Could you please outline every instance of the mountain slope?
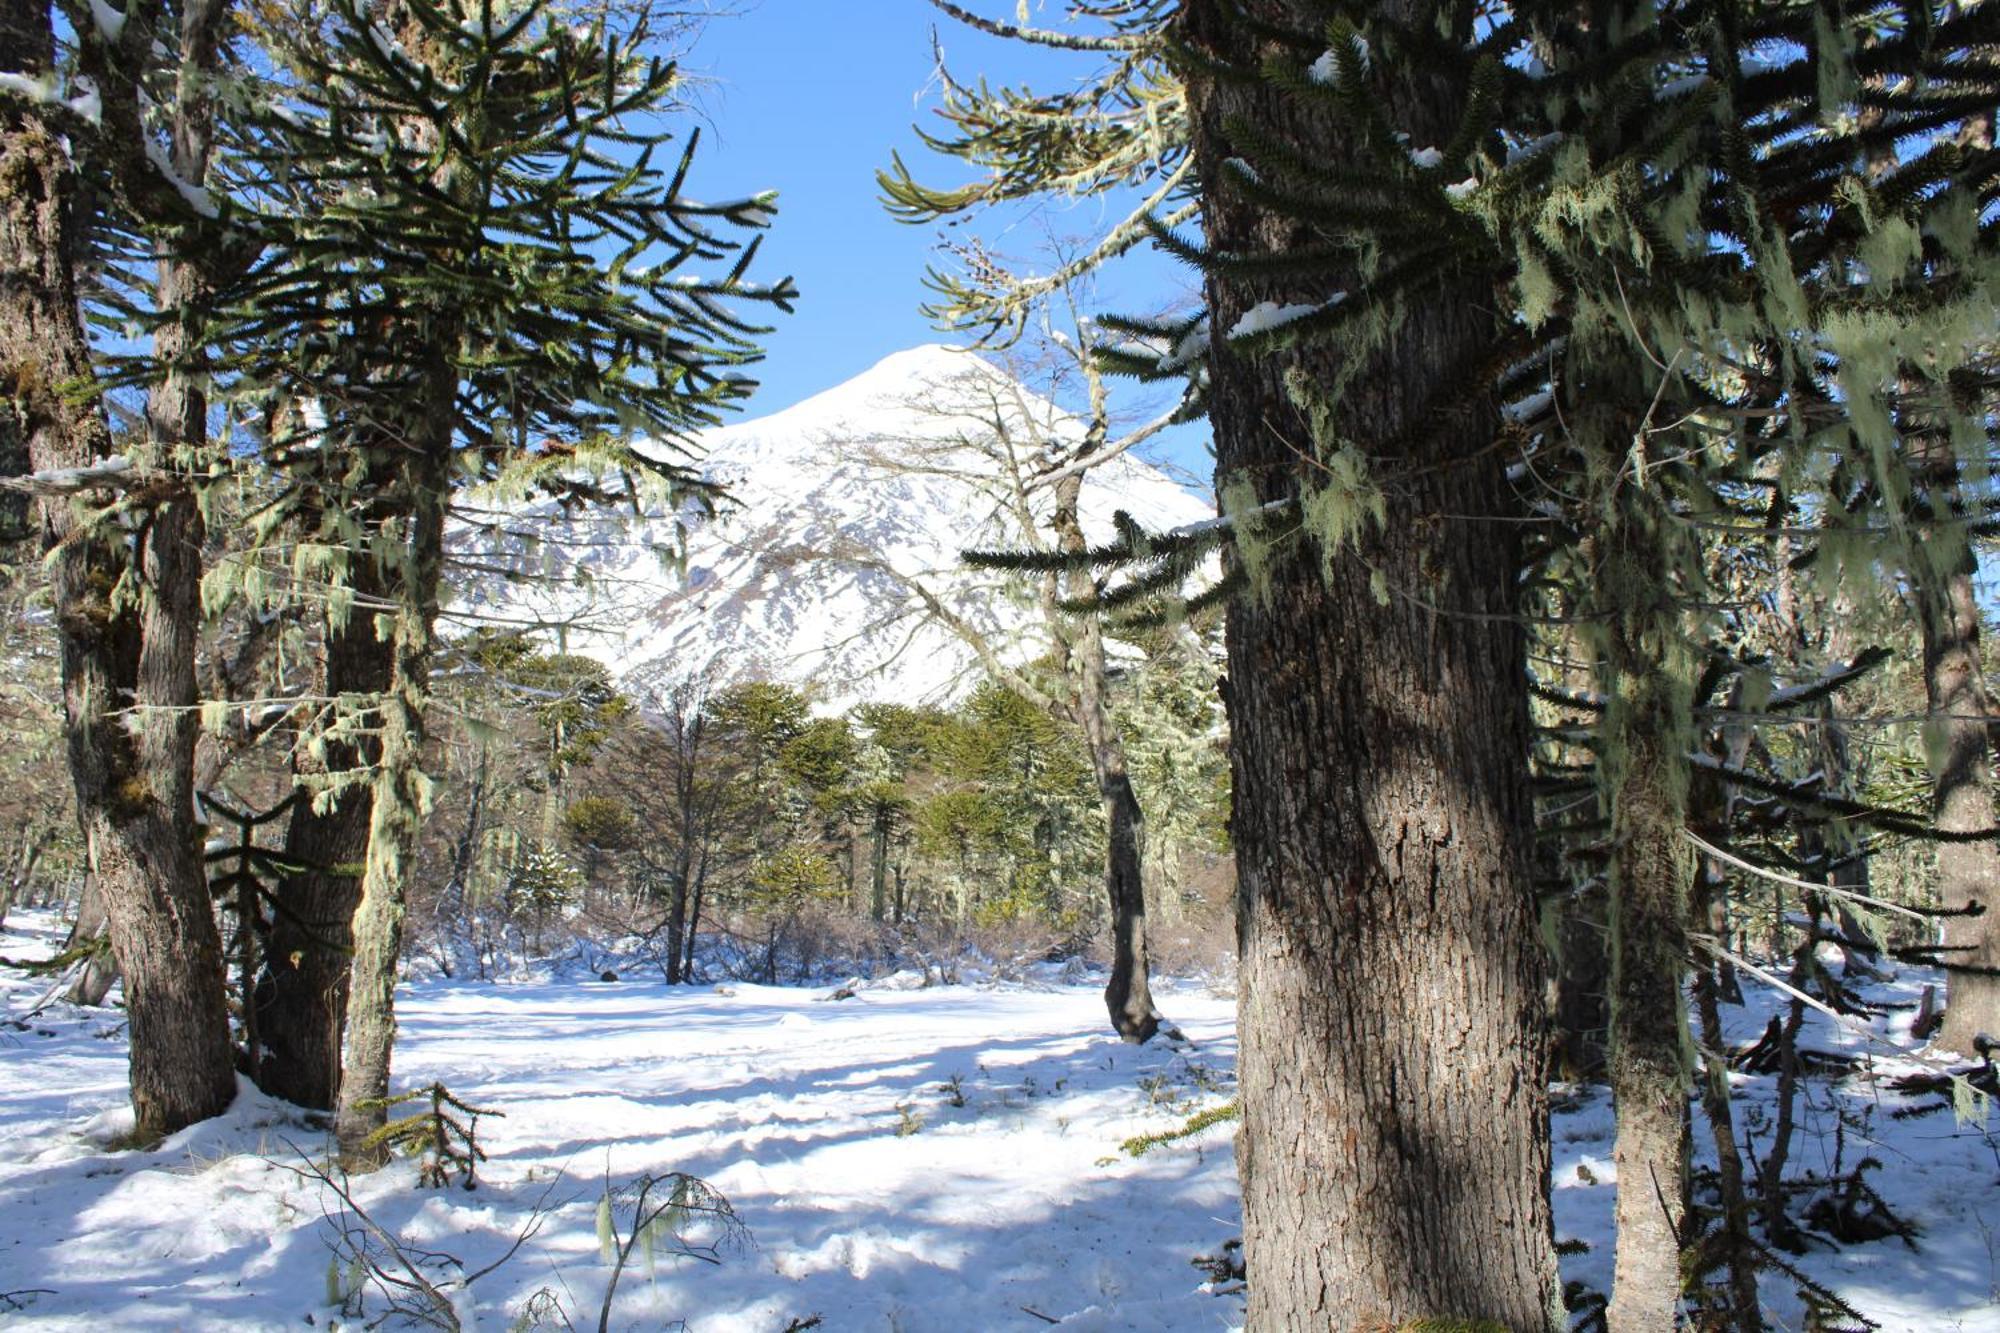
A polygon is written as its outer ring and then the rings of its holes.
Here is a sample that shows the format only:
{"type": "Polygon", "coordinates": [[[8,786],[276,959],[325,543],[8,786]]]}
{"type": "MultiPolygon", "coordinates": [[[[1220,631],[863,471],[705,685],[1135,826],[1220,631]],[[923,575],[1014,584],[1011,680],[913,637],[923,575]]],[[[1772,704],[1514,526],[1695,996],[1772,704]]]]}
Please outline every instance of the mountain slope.
{"type": "MultiPolygon", "coordinates": [[[[519,507],[484,538],[460,533],[460,554],[476,549],[480,572],[463,583],[453,612],[505,621],[555,623],[568,650],[598,658],[626,683],[643,687],[702,677],[718,684],[765,678],[804,687],[829,711],[866,701],[939,702],[961,695],[977,679],[977,655],[927,611],[925,593],[1016,661],[1033,655],[1038,614],[1027,590],[996,575],[961,569],[958,552],[969,547],[1019,547],[1026,529],[1005,470],[1030,467],[1044,440],[1074,440],[1078,424],[986,362],[950,348],[929,345],[893,355],[856,378],[779,413],[705,432],[698,442],[704,476],[727,487],[732,501],[713,517],[682,513],[565,514],[551,505],[519,507]],[[685,574],[673,558],[685,528],[685,574]]],[[[1150,528],[1171,527],[1211,516],[1211,506],[1129,455],[1095,468],[1081,494],[1086,533],[1094,540],[1109,537],[1113,512],[1124,509],[1150,528]]]]}

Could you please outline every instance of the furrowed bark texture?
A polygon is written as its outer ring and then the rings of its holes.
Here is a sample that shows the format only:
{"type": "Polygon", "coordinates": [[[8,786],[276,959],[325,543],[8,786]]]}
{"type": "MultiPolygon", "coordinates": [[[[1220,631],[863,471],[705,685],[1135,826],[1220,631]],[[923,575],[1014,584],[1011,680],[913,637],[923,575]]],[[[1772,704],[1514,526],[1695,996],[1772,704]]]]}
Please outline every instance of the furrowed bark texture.
{"type": "MultiPolygon", "coordinates": [[[[80,818],[125,984],[132,1050],[130,1077],[137,1137],[153,1138],[224,1110],[235,1094],[220,941],[210,903],[193,816],[192,761],[196,733],[194,660],[202,524],[191,494],[176,488],[132,503],[141,521],[135,533],[106,534],[85,526],[78,505],[59,499],[42,504],[44,546],[58,550],[52,580],[62,652],[67,744],[80,818]]],[[[81,466],[112,454],[112,441],[98,405],[73,392],[94,375],[73,282],[84,247],[73,168],[57,134],[33,115],[0,108],[0,357],[35,469],[81,466]]],[[[51,68],[54,42],[45,6],[0,0],[0,62],[33,78],[51,68]]],[[[185,404],[157,402],[151,414],[158,425],[185,404]]]]}
{"type": "MultiPolygon", "coordinates": [[[[1949,521],[1929,528],[1907,571],[1918,613],[1929,718],[1926,738],[1934,771],[1933,820],[1939,834],[1962,834],[1995,827],[1990,751],[1991,703],[1983,676],[1980,615],[1975,584],[1978,560],[1961,524],[1949,521]]],[[[1981,907],[1978,914],[1945,919],[1942,940],[1947,962],[1969,970],[1949,972],[1946,1011],[1935,1044],[1970,1056],[1982,1034],[2000,1041],[2000,844],[1982,839],[1939,843],[1936,858],[1940,897],[1947,908],[1981,907]]],[[[1903,423],[1917,490],[1935,516],[1965,514],[1959,463],[1947,434],[1919,410],[1906,412],[1903,423]]],[[[1995,120],[1990,109],[1969,118],[1960,138],[1971,147],[1991,147],[1995,120]]],[[[1901,385],[1916,404],[1924,401],[1923,380],[1913,367],[1905,367],[1901,385]]],[[[1871,176],[1889,170],[1888,153],[1870,160],[1871,176]]]]}
{"type": "MultiPolygon", "coordinates": [[[[1531,895],[1531,820],[1522,632],[1513,619],[1515,557],[1491,405],[1447,418],[1426,411],[1435,387],[1465,373],[1493,338],[1490,290],[1479,280],[1419,295],[1399,331],[1352,373],[1341,399],[1344,430],[1395,480],[1385,488],[1389,515],[1322,572],[1317,548],[1275,552],[1263,588],[1229,608],[1228,673],[1241,960],[1239,1014],[1242,1124],[1237,1138],[1253,1331],[1391,1328],[1427,1318],[1492,1321],[1510,1330],[1553,1330],[1562,1321],[1549,1209],[1544,980],[1531,895]],[[1393,592],[1379,599],[1370,581],[1376,571],[1393,592]]],[[[1239,358],[1219,335],[1210,362],[1218,480],[1249,481],[1261,503],[1296,494],[1313,448],[1310,426],[1280,378],[1289,363],[1318,385],[1333,385],[1341,359],[1325,348],[1239,358]]],[[[1189,62],[1196,160],[1204,181],[1222,182],[1238,118],[1307,160],[1339,160],[1344,140],[1337,121],[1256,79],[1220,79],[1189,62]]],[[[1182,32],[1197,52],[1255,72],[1262,53],[1239,11],[1310,33],[1320,11],[1302,0],[1239,5],[1189,0],[1182,32]]],[[[1212,249],[1262,256],[1312,243],[1310,231],[1217,187],[1203,204],[1212,249]]],[[[1443,141],[1463,91],[1414,73],[1382,80],[1391,114],[1420,142],[1443,141]]],[[[1324,299],[1210,275],[1205,280],[1213,328],[1226,331],[1256,300],[1324,299]]]]}

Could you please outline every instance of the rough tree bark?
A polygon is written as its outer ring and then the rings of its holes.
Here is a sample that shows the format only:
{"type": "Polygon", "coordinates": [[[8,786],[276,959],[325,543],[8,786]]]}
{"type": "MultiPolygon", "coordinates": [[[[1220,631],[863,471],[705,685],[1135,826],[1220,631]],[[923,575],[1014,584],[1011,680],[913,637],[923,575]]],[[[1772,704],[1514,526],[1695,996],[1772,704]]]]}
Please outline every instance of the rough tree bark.
{"type": "Polygon", "coordinates": [[[1699,559],[1658,486],[1648,490],[1629,477],[1622,453],[1640,424],[1620,408],[1607,375],[1597,386],[1598,402],[1579,405],[1576,416],[1585,438],[1604,441],[1605,455],[1593,460],[1591,492],[1605,521],[1590,541],[1589,585],[1580,606],[1599,642],[1596,660],[1607,705],[1599,732],[1599,770],[1610,819],[1608,876],[1610,976],[1608,1071],[1616,1108],[1617,1224],[1613,1287],[1606,1315],[1611,1333],[1672,1328],[1681,1292],[1681,1253],[1688,1179],[1687,1108],[1692,1076],[1683,999],[1693,861],[1685,836],[1689,808],[1693,701],[1697,661],[1676,575],[1699,559]]]}
{"type": "MultiPolygon", "coordinates": [[[[332,1110],[338,1093],[353,944],[352,921],[361,896],[359,868],[366,856],[372,808],[371,789],[366,783],[342,787],[330,806],[320,809],[308,795],[294,810],[287,828],[285,856],[305,869],[281,882],[257,998],[258,1029],[266,1050],[255,1066],[258,1084],[266,1092],[305,1107],[332,1110]]],[[[360,603],[343,625],[327,627],[317,693],[326,698],[375,696],[389,688],[393,663],[390,643],[378,634],[371,605],[383,596],[382,580],[373,559],[355,559],[349,575],[360,603]]],[[[378,746],[329,740],[322,762],[301,749],[294,756],[294,781],[305,781],[366,767],[377,759],[378,746]]]]}
{"type": "MultiPolygon", "coordinates": [[[[1965,834],[1995,827],[1990,748],[1993,713],[1983,674],[1980,613],[1975,584],[1977,557],[1964,531],[1960,468],[1949,435],[1924,404],[1939,392],[1913,364],[1904,366],[1900,386],[1907,399],[1904,423],[1918,508],[1929,512],[1907,572],[1920,630],[1928,715],[1926,738],[1934,774],[1932,822],[1941,835],[1965,834]]],[[[1943,931],[1944,959],[1972,970],[1949,973],[1946,1011],[1935,1041],[1941,1047],[1970,1055],[1981,1034],[2000,1040],[2000,845],[1989,839],[1939,842],[1936,857],[1940,897],[1946,907],[1983,909],[1975,913],[1946,919],[1943,931]]],[[[1965,146],[1981,150],[1993,144],[1995,114],[1990,109],[1970,115],[1958,136],[1965,146]]],[[[1888,172],[1894,156],[1884,150],[1868,158],[1871,179],[1888,172]]],[[[1880,110],[1863,110],[1864,120],[1880,118],[1880,110]]]]}
{"type": "MultiPolygon", "coordinates": [[[[62,655],[68,753],[84,835],[95,850],[95,872],[124,979],[131,1038],[131,1084],[137,1137],[152,1138],[224,1110],[235,1094],[220,942],[208,894],[193,813],[192,764],[197,727],[194,665],[202,521],[186,486],[167,482],[128,503],[139,522],[135,532],[106,533],[86,522],[70,499],[42,503],[43,543],[57,552],[52,581],[62,655]]],[[[100,405],[73,392],[94,375],[74,281],[85,244],[75,171],[58,133],[42,118],[11,107],[0,108],[0,359],[28,434],[29,458],[37,470],[87,465],[114,452],[100,405]]],[[[0,0],[0,51],[11,70],[38,79],[53,69],[54,38],[46,5],[0,0]]],[[[154,395],[142,464],[171,465],[173,448],[206,430],[192,408],[199,400],[184,382],[154,395]]],[[[159,300],[168,308],[186,292],[178,266],[169,266],[159,300]]],[[[146,50],[151,15],[128,23],[125,46],[146,50]]],[[[172,327],[164,333],[161,357],[170,362],[183,350],[172,327]]],[[[189,170],[189,143],[177,134],[175,168],[189,170]]],[[[106,98],[108,129],[117,130],[117,98],[106,98]]]]}
{"type": "MultiPolygon", "coordinates": [[[[334,1137],[348,1169],[372,1170],[387,1162],[387,1146],[369,1140],[386,1122],[395,1029],[394,996],[406,917],[405,879],[428,808],[428,781],[422,767],[431,670],[444,562],[444,529],[451,489],[459,375],[454,362],[461,331],[454,309],[408,309],[384,331],[385,365],[408,385],[392,412],[377,411],[362,442],[371,475],[371,541],[366,558],[375,563],[388,631],[388,684],[372,703],[378,749],[369,792],[370,812],[361,894],[352,925],[352,961],[334,1137]]],[[[405,46],[441,73],[448,60],[432,48],[421,25],[404,6],[390,5],[383,16],[405,46]]],[[[454,148],[443,153],[432,184],[463,210],[475,208],[462,159],[454,148]]],[[[442,128],[427,120],[398,127],[411,145],[435,147],[442,128]]]]}
{"type": "MultiPolygon", "coordinates": [[[[1311,423],[1285,387],[1287,366],[1318,385],[1343,377],[1342,420],[1355,446],[1395,472],[1386,519],[1321,570],[1319,549],[1274,550],[1259,591],[1230,605],[1227,659],[1241,963],[1239,1013],[1242,1123],[1238,1138],[1252,1330],[1396,1327],[1425,1318],[1492,1321],[1510,1330],[1554,1330],[1563,1321],[1551,1232],[1542,966],[1533,908],[1523,635],[1515,620],[1515,551],[1491,405],[1443,418],[1425,410],[1433,387],[1469,373],[1494,336],[1490,289],[1475,280],[1428,294],[1361,366],[1320,348],[1240,359],[1220,337],[1210,359],[1218,479],[1252,486],[1258,503],[1296,496],[1312,455],[1311,423]]],[[[1197,169],[1206,182],[1223,181],[1238,122],[1308,160],[1340,159],[1346,135],[1335,117],[1256,80],[1212,76],[1202,56],[1254,72],[1264,52],[1246,15],[1304,33],[1319,28],[1320,8],[1303,0],[1189,0],[1182,17],[1197,169]]],[[[1210,248],[1247,255],[1279,254],[1311,240],[1303,227],[1217,188],[1202,205],[1210,248]]],[[[1415,71],[1381,79],[1390,114],[1420,143],[1445,141],[1464,91],[1415,71]]],[[[1264,290],[1213,273],[1205,279],[1212,328],[1228,329],[1259,299],[1320,300],[1326,295],[1264,290]]],[[[1398,18],[1418,22],[1416,6],[1388,4],[1398,18]]]]}

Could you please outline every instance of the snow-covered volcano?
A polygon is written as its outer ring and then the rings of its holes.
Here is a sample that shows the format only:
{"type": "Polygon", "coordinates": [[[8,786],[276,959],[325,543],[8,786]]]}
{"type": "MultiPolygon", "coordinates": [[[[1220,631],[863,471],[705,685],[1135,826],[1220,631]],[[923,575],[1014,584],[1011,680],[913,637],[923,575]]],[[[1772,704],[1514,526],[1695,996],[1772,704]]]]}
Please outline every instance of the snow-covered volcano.
{"type": "MultiPolygon", "coordinates": [[[[1027,590],[1001,576],[964,569],[958,553],[972,547],[1019,548],[1027,538],[1012,471],[1030,472],[1052,439],[1069,445],[1079,426],[1059,409],[977,356],[940,345],[893,354],[854,379],[778,413],[705,432],[697,442],[705,476],[727,487],[731,499],[714,518],[661,512],[565,515],[551,506],[529,506],[511,513],[497,550],[483,538],[452,610],[504,620],[553,622],[566,649],[596,657],[627,682],[777,680],[807,689],[821,708],[837,710],[865,700],[937,703],[962,694],[977,677],[977,654],[927,606],[926,595],[1015,661],[1034,655],[1038,613],[1027,590]],[[680,526],[685,526],[685,571],[675,568],[680,526]],[[536,579],[502,578],[502,568],[536,579]]],[[[1091,470],[1080,497],[1087,536],[1103,540],[1121,508],[1154,529],[1210,517],[1211,506],[1141,460],[1125,455],[1091,470]]],[[[1046,495],[1030,501],[1029,514],[1047,511],[1046,495]]]]}

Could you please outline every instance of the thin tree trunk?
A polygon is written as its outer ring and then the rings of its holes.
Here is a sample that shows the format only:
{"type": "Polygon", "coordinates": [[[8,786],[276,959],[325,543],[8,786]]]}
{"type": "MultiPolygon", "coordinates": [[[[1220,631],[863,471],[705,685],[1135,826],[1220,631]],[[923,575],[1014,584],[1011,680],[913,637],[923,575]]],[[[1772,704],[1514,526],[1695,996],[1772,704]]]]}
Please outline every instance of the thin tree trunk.
{"type": "Polygon", "coordinates": [[[1806,1002],[1799,997],[1811,983],[1811,956],[1817,945],[1817,912],[1812,913],[1813,926],[1795,952],[1787,984],[1794,992],[1780,1030],[1779,1067],[1776,1091],[1777,1112],[1772,1138],[1760,1169],[1760,1199],[1765,1225],[1765,1234],[1774,1245],[1797,1253],[1803,1249],[1797,1228],[1793,1225],[1786,1207],[1787,1194],[1784,1176],[1794,1135],[1796,1095],[1802,1072],[1796,1042],[1804,1024],[1806,1002]]]}
{"type": "MultiPolygon", "coordinates": [[[[1929,719],[1927,734],[1935,768],[1934,823],[1941,835],[1966,834],[1996,826],[1987,735],[1991,709],[1981,670],[1981,623],[1970,548],[1929,587],[1920,577],[1917,591],[1929,719]]],[[[1988,839],[1939,841],[1936,856],[1940,893],[1946,906],[1961,908],[1978,904],[1983,913],[1946,918],[1943,956],[1951,966],[1946,1009],[1936,1044],[1969,1055],[1982,1035],[2000,1040],[2000,929],[2000,846],[1988,839]]]]}
{"type": "MultiPolygon", "coordinates": [[[[131,505],[137,528],[107,533],[82,517],[82,506],[57,498],[42,504],[43,544],[56,553],[52,583],[62,650],[66,732],[80,825],[95,850],[95,872],[124,978],[132,1051],[130,1077],[137,1137],[152,1138],[224,1110],[235,1094],[220,942],[201,862],[191,783],[196,726],[194,661],[202,523],[188,488],[172,483],[131,505]]],[[[88,465],[114,452],[100,406],[65,387],[90,382],[94,373],[79,311],[74,272],[84,253],[77,178],[57,134],[30,113],[0,108],[0,357],[36,470],[88,465]]],[[[175,446],[205,440],[199,397],[179,373],[153,395],[142,463],[171,464],[175,446]]],[[[32,79],[52,71],[54,43],[46,6],[0,0],[0,60],[32,79]]],[[[169,264],[158,299],[167,310],[191,295],[187,269],[169,264]]],[[[180,328],[168,325],[159,336],[160,359],[171,366],[185,349],[180,328]]],[[[174,166],[191,180],[201,176],[185,136],[176,134],[174,166]]]]}
{"type": "MultiPolygon", "coordinates": [[[[119,975],[116,960],[106,946],[93,951],[65,994],[67,1002],[88,1007],[101,1006],[119,975]]],[[[77,916],[65,945],[66,950],[102,940],[108,928],[98,877],[92,872],[86,878],[77,916]]]]}
{"type": "Polygon", "coordinates": [[[478,745],[478,762],[468,785],[466,816],[459,835],[453,844],[451,860],[447,878],[432,910],[432,928],[435,933],[434,954],[444,975],[448,978],[455,975],[458,965],[456,948],[458,923],[469,918],[470,886],[485,816],[490,760],[488,748],[483,742],[478,745]]]}
{"type": "MultiPolygon", "coordinates": [[[[1608,487],[1615,513],[1598,543],[1587,605],[1606,628],[1601,664],[1607,698],[1599,763],[1611,816],[1609,891],[1611,990],[1608,1065],[1617,1119],[1614,1153],[1617,1177],[1614,1283],[1606,1313],[1610,1333],[1637,1333],[1672,1327],[1682,1294],[1681,1257],[1688,1178],[1687,1102],[1692,1072],[1685,1058],[1687,1025],[1682,996],[1692,864],[1685,840],[1691,767],[1688,763],[1695,667],[1675,595],[1674,519],[1653,494],[1622,480],[1616,465],[1604,465],[1598,484],[1608,487]]],[[[1604,437],[1629,441],[1632,432],[1613,428],[1604,437]]]]}
{"type": "MultiPolygon", "coordinates": [[[[294,781],[306,786],[344,775],[348,780],[326,806],[307,795],[294,809],[287,827],[285,857],[305,869],[281,881],[258,997],[258,1023],[266,1050],[257,1070],[261,1089],[299,1106],[333,1110],[338,1095],[352,953],[352,921],[361,896],[359,870],[367,854],[372,806],[370,785],[353,777],[377,759],[378,746],[329,738],[319,759],[303,743],[294,749],[294,781]]],[[[391,645],[377,634],[374,614],[358,609],[341,625],[327,625],[318,693],[328,698],[375,697],[389,687],[392,666],[391,645]]],[[[349,578],[364,606],[385,595],[374,559],[353,559],[349,578]]]]}
{"type": "Polygon", "coordinates": [[[877,802],[873,814],[871,853],[871,883],[870,912],[871,920],[878,925],[884,921],[887,908],[887,892],[890,831],[892,812],[887,802],[877,802]]]}
{"type": "MultiPolygon", "coordinates": [[[[1720,1009],[1722,1002],[1742,1003],[1737,978],[1719,959],[1694,971],[1694,990],[1700,1019],[1701,1103],[1716,1156],[1732,1327],[1754,1333],[1763,1327],[1757,1293],[1757,1260],[1751,1228],[1752,1206],[1746,1191],[1743,1160],[1734,1125],[1728,1046],[1721,1026],[1720,1009]]],[[[1721,775],[1698,769],[1691,771],[1686,822],[1711,844],[1726,843],[1735,790],[1721,775]]],[[[1710,934],[1727,947],[1726,916],[1718,910],[1728,884],[1727,870],[1717,858],[1704,854],[1694,862],[1689,919],[1707,922],[1710,934]]],[[[1711,745],[1732,767],[1740,764],[1750,740],[1750,727],[1736,722],[1726,727],[1711,745]]]]}
{"type": "MultiPolygon", "coordinates": [[[[1209,358],[1218,483],[1259,504],[1291,501],[1317,472],[1299,456],[1316,432],[1294,389],[1339,383],[1342,436],[1397,478],[1383,493],[1387,520],[1356,535],[1354,549],[1323,552],[1306,538],[1268,550],[1257,588],[1228,607],[1228,685],[1238,882],[1241,1128],[1237,1137],[1249,1282],[1248,1327],[1258,1333],[1400,1326],[1420,1320],[1474,1320],[1537,1333],[1563,1323],[1550,1216],[1544,983],[1532,891],[1524,641],[1514,614],[1516,554],[1491,404],[1443,417],[1429,414],[1430,394],[1480,362],[1495,337],[1489,289],[1479,280],[1426,292],[1366,358],[1310,346],[1240,358],[1220,336],[1209,358]]],[[[1283,255],[1315,238],[1226,187],[1239,124],[1309,160],[1339,160],[1351,132],[1330,112],[1260,80],[1216,77],[1206,58],[1254,72],[1263,53],[1250,18],[1309,33],[1322,16],[1308,0],[1189,0],[1182,12],[1195,154],[1210,249],[1245,256],[1283,255]]],[[[1386,113],[1418,143],[1443,142],[1457,122],[1464,90],[1418,72],[1383,82],[1386,113]]],[[[1209,272],[1205,282],[1212,328],[1228,330],[1259,300],[1325,300],[1324,281],[1310,294],[1209,272]]],[[[1390,17],[1421,23],[1417,8],[1390,3],[1390,17]]]]}
{"type": "MultiPolygon", "coordinates": [[[[365,1142],[385,1121],[395,1027],[394,996],[405,921],[405,881],[427,807],[421,765],[433,638],[443,560],[443,527],[447,501],[448,429],[433,418],[437,447],[418,451],[403,464],[408,538],[393,582],[397,590],[391,630],[394,661],[390,683],[379,704],[380,752],[372,785],[367,854],[352,935],[353,963],[335,1132],[343,1158],[353,1168],[372,1169],[386,1162],[386,1149],[365,1142]]],[[[432,409],[439,414],[449,411],[450,396],[440,391],[432,409]]],[[[432,383],[441,387],[449,373],[434,369],[432,383]]]]}
{"type": "Polygon", "coordinates": [[[1731,1327],[1741,1333],[1758,1333],[1763,1327],[1757,1287],[1757,1260],[1751,1228],[1751,1206],[1746,1190],[1742,1158],[1734,1126],[1727,1043],[1721,1027],[1718,977],[1705,969],[1694,977],[1702,1028],[1703,1050],[1702,1105],[1717,1156],[1722,1213],[1721,1226],[1726,1238],[1731,1327]]]}
{"type": "Polygon", "coordinates": [[[681,980],[685,983],[693,982],[696,944],[705,894],[707,859],[704,853],[697,868],[687,920],[685,937],[682,947],[681,980]]]}
{"type": "Polygon", "coordinates": [[[667,927],[668,947],[666,982],[671,986],[686,980],[682,961],[684,936],[686,932],[692,869],[691,829],[684,817],[681,833],[681,845],[677,850],[671,885],[667,927]]]}
{"type": "MultiPolygon", "coordinates": [[[[1107,822],[1106,883],[1113,942],[1112,966],[1103,997],[1114,1029],[1125,1041],[1142,1045],[1157,1033],[1162,1021],[1152,1002],[1146,928],[1146,899],[1143,869],[1145,818],[1129,776],[1125,749],[1106,700],[1106,660],[1101,627],[1096,617],[1084,616],[1055,627],[1066,654],[1075,714],[1086,741],[1107,822]]],[[[1063,550],[1077,554],[1087,549],[1079,514],[1082,474],[1079,470],[1056,486],[1052,524],[1063,550]]],[[[1070,596],[1082,600],[1092,593],[1089,573],[1080,570],[1069,573],[1070,596]]]]}
{"type": "Polygon", "coordinates": [[[1601,882],[1587,886],[1559,909],[1556,956],[1557,972],[1554,1002],[1556,1076],[1571,1081],[1598,1081],[1604,1078],[1608,1028],[1608,927],[1606,894],[1601,882]]]}
{"type": "Polygon", "coordinates": [[[46,826],[32,826],[22,832],[20,851],[4,892],[0,897],[0,923],[17,902],[25,900],[27,890],[54,834],[53,828],[46,826]]]}

